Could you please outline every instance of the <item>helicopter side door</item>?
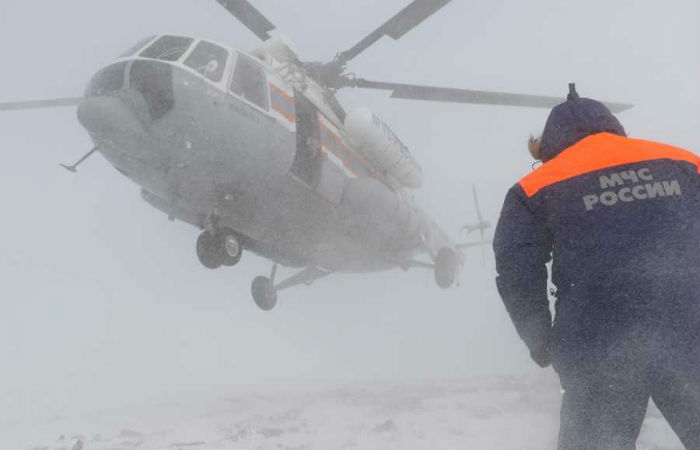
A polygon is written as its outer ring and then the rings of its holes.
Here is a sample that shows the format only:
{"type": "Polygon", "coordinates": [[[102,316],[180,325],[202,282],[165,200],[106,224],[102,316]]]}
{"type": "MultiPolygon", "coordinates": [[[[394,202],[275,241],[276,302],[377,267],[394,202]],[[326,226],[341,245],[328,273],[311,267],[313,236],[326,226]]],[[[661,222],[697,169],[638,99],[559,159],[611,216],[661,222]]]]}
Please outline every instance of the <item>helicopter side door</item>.
{"type": "Polygon", "coordinates": [[[311,188],[315,188],[320,179],[323,156],[319,127],[318,114],[314,105],[309,101],[299,92],[295,90],[296,132],[296,150],[291,170],[292,174],[311,188]]]}
{"type": "Polygon", "coordinates": [[[318,109],[301,92],[295,92],[296,128],[296,151],[291,169],[291,173],[311,189],[316,191],[325,198],[336,204],[340,203],[344,191],[345,177],[342,171],[331,161],[323,148],[324,143],[321,134],[321,127],[318,109]]]}

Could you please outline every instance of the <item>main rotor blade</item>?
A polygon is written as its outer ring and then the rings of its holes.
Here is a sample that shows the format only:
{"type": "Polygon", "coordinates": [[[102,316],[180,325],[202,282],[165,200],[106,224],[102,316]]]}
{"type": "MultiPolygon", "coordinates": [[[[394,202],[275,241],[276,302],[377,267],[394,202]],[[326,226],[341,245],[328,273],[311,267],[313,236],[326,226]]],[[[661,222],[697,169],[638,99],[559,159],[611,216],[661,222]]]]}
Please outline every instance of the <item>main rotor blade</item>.
{"type": "MultiPolygon", "coordinates": [[[[391,98],[395,98],[444,102],[501,105],[527,107],[551,108],[565,101],[565,98],[533,95],[461,89],[404,84],[372,81],[361,79],[352,80],[351,86],[371,89],[392,90],[391,98]]],[[[634,105],[619,103],[603,102],[614,114],[629,109],[634,105]]]]}
{"type": "Polygon", "coordinates": [[[452,0],[415,0],[401,11],[381,26],[348,50],[342,52],[338,55],[337,60],[341,65],[346,63],[355,57],[385,35],[387,35],[396,40],[400,39],[406,33],[421,23],[451,1],[452,0]]]}
{"type": "Polygon", "coordinates": [[[270,38],[269,32],[277,28],[249,2],[245,0],[217,0],[217,2],[233,15],[258,37],[264,41],[270,38]]]}
{"type": "Polygon", "coordinates": [[[492,243],[492,241],[490,240],[483,240],[480,242],[478,242],[460,243],[455,246],[459,249],[463,249],[470,248],[478,246],[482,246],[487,245],[492,243]]]}
{"type": "Polygon", "coordinates": [[[83,98],[77,97],[73,97],[71,98],[66,98],[43,100],[29,101],[5,103],[0,103],[0,111],[22,110],[29,109],[34,109],[58,107],[69,106],[77,106],[83,98]]]}

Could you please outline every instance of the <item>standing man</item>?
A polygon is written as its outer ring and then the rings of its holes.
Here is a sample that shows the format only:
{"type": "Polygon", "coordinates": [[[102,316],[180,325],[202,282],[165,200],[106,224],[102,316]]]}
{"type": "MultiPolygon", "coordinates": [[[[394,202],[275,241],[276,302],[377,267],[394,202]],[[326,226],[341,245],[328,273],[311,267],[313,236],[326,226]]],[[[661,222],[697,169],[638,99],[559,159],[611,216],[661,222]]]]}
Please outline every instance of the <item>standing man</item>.
{"type": "Polygon", "coordinates": [[[579,98],[572,86],[568,100],[552,109],[540,140],[529,143],[532,154],[544,163],[512,187],[506,197],[494,239],[498,289],[509,314],[534,361],[543,368],[552,363],[564,388],[558,446],[560,450],[634,450],[650,396],[687,449],[700,450],[700,157],[682,149],[658,143],[628,138],[622,126],[603,104],[587,98],[579,98]],[[555,316],[552,324],[547,293],[547,266],[549,260],[556,292],[555,316]]]}

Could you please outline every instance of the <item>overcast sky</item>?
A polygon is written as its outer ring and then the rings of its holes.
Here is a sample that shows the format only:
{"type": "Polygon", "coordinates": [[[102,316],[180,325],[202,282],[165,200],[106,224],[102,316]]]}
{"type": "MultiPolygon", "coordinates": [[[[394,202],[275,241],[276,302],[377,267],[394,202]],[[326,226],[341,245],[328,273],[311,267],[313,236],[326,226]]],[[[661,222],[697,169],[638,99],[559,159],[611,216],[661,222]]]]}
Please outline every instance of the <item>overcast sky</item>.
{"type": "MultiPolygon", "coordinates": [[[[193,391],[213,391],[234,385],[266,383],[304,383],[460,377],[475,373],[535,371],[496,294],[491,250],[483,266],[479,249],[468,254],[460,286],[447,291],[437,290],[428,271],[331,276],[312,286],[281,292],[279,308],[269,314],[259,311],[248,294],[253,276],[268,273],[271,263],[248,253],[239,266],[211,272],[201,267],[194,252],[197,229],[168,219],[141,200],[138,187],[115,171],[100,155],[90,159],[75,176],[57,167],[59,162],[72,162],[91,147],[89,139],[77,121],[74,108],[0,113],[2,234],[0,260],[0,405],[21,417],[193,391]]],[[[568,81],[576,81],[581,95],[636,104],[619,117],[631,135],[700,150],[700,1],[595,0],[584,2],[541,1],[455,1],[399,41],[385,38],[351,63],[349,70],[371,79],[550,95],[565,95],[568,81]]],[[[179,32],[213,38],[246,50],[255,47],[258,40],[213,0],[148,0],[35,2],[4,0],[0,1],[0,102],[81,95],[91,75],[142,37],[163,32],[179,32]]],[[[543,110],[391,100],[387,93],[346,90],[339,97],[349,108],[365,105],[377,112],[405,141],[424,168],[426,185],[416,196],[449,233],[475,218],[469,190],[476,183],[486,218],[495,223],[506,190],[531,169],[525,143],[529,133],[540,133],[548,112],[543,110]]],[[[407,0],[304,1],[260,0],[254,4],[296,44],[304,60],[327,60],[350,46],[407,4],[407,0]]]]}

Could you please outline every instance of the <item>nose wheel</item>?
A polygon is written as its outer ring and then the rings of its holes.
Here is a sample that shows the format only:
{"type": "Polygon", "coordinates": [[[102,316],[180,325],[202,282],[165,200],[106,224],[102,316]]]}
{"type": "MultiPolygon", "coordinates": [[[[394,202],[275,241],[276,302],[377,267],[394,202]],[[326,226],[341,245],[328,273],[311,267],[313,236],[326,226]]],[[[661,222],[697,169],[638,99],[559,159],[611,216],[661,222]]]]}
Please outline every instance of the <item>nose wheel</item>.
{"type": "Polygon", "coordinates": [[[270,311],[277,305],[277,291],[271,279],[264,276],[258,276],[252,281],[251,291],[254,301],[259,308],[265,311],[270,311]]]}
{"type": "Polygon", "coordinates": [[[239,262],[242,256],[243,248],[237,234],[231,230],[226,229],[222,229],[214,232],[209,231],[205,231],[200,234],[196,243],[196,254],[201,264],[205,267],[211,269],[215,269],[223,266],[234,266],[239,262]]]}

